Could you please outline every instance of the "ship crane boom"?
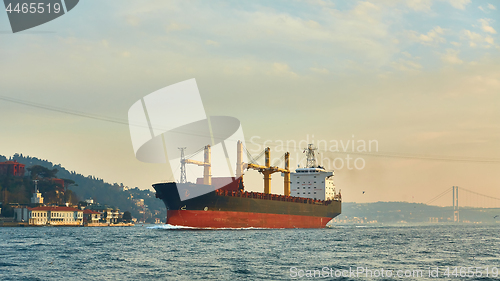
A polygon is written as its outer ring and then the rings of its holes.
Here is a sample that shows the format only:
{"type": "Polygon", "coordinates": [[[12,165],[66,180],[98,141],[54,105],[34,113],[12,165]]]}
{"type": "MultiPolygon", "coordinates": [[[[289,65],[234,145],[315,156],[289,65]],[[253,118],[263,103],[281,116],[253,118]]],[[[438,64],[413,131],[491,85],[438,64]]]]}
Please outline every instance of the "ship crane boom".
{"type": "Polygon", "coordinates": [[[189,159],[185,159],[181,156],[181,165],[189,164],[193,164],[204,167],[203,180],[203,184],[207,185],[211,185],[212,180],[211,169],[211,149],[210,145],[208,145],[204,147],[204,160],[203,162],[189,159]]]}
{"type": "Polygon", "coordinates": [[[264,175],[264,194],[270,194],[271,188],[271,174],[276,172],[280,172],[284,174],[284,196],[290,196],[290,179],[289,156],[289,152],[285,153],[285,168],[280,168],[276,166],[271,166],[270,161],[270,149],[268,146],[265,150],[265,166],[252,163],[244,163],[241,161],[242,157],[240,156],[243,150],[241,141],[238,141],[238,158],[237,175],[243,175],[242,171],[246,165],[246,170],[251,169],[256,170],[264,175]]]}

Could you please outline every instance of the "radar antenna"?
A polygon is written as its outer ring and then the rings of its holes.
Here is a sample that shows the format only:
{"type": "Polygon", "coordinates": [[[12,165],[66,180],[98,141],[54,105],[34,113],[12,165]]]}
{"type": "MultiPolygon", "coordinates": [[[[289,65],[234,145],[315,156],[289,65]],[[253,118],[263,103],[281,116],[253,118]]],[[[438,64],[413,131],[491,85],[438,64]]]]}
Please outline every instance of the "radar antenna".
{"type": "Polygon", "coordinates": [[[184,151],[187,148],[185,147],[180,147],[178,148],[181,152],[180,161],[181,162],[181,166],[180,171],[181,169],[180,183],[185,183],[187,182],[186,177],[186,168],[185,163],[186,165],[184,151]]]}
{"type": "Polygon", "coordinates": [[[304,153],[308,152],[307,153],[307,163],[306,168],[310,168],[317,167],[316,162],[315,156],[315,152],[314,151],[318,149],[316,148],[315,148],[313,144],[308,144],[308,148],[304,150],[304,153]]]}

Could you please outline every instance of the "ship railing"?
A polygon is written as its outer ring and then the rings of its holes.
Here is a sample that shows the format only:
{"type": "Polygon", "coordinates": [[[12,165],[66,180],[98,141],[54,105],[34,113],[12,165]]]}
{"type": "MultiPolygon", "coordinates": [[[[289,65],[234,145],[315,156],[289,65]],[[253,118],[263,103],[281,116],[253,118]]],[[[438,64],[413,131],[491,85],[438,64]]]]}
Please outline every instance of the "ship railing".
{"type": "MultiPolygon", "coordinates": [[[[268,194],[256,192],[249,192],[221,190],[216,190],[215,193],[219,196],[226,196],[248,198],[257,199],[278,201],[289,202],[301,203],[305,204],[328,205],[332,203],[332,200],[317,200],[309,198],[297,197],[280,195],[276,194],[268,194]]],[[[333,201],[339,201],[341,197],[334,197],[333,201]]]]}

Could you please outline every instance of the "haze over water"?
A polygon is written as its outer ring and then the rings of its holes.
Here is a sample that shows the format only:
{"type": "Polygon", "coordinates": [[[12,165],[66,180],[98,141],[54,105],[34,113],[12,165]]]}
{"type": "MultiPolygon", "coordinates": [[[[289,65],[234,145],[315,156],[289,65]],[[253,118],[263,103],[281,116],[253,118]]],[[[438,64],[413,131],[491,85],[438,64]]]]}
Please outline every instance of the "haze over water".
{"type": "MultiPolygon", "coordinates": [[[[450,266],[450,274],[455,267],[477,267],[489,267],[490,275],[492,267],[500,268],[500,257],[498,253],[500,246],[500,225],[482,225],[441,224],[437,225],[380,225],[370,226],[338,225],[325,229],[311,229],[268,230],[258,229],[232,230],[208,230],[174,229],[167,226],[151,226],[92,228],[59,228],[51,227],[29,228],[0,228],[0,280],[208,280],[288,280],[300,270],[323,270],[324,266],[334,270],[355,270],[359,267],[371,270],[393,270],[393,278],[367,278],[363,273],[356,277],[345,277],[340,280],[436,280],[428,277],[428,268],[439,268],[439,279],[448,280],[452,279],[485,280],[497,279],[490,277],[447,277],[442,274],[450,266]],[[406,270],[423,270],[423,277],[398,278],[396,274],[399,269],[403,275],[406,270]]],[[[333,279],[319,276],[312,278],[303,277],[294,279],[333,279]]]]}

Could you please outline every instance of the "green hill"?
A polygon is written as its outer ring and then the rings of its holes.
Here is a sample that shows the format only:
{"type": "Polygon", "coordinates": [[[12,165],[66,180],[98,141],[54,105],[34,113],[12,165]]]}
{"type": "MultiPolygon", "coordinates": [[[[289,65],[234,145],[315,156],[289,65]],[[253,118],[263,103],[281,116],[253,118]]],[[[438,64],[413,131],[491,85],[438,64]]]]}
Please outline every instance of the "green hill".
{"type": "MultiPolygon", "coordinates": [[[[0,161],[12,160],[26,165],[27,172],[25,176],[29,176],[28,168],[38,165],[50,170],[57,169],[56,177],[60,179],[66,179],[76,182],[68,187],[77,197],[81,201],[92,198],[96,202],[118,208],[122,211],[127,211],[131,212],[132,216],[138,218],[143,218],[142,208],[136,205],[137,199],[143,199],[144,203],[147,207],[146,215],[147,221],[152,222],[154,217],[164,221],[166,216],[166,210],[162,201],[155,198],[155,193],[148,190],[141,190],[137,187],[129,190],[124,190],[123,184],[114,183],[112,184],[108,183],[103,180],[91,175],[85,176],[74,171],[69,171],[60,164],[54,164],[48,160],[44,160],[20,154],[16,154],[8,159],[4,156],[0,155],[0,161]]],[[[15,187],[10,187],[16,192],[21,192],[29,196],[26,198],[17,198],[15,203],[29,203],[29,198],[33,189],[33,185],[30,179],[26,178],[24,180],[17,179],[18,182],[15,187]],[[23,181],[22,184],[19,180],[23,181]]],[[[42,191],[43,196],[47,196],[42,191]]],[[[10,199],[9,203],[14,203],[10,199]]]]}

